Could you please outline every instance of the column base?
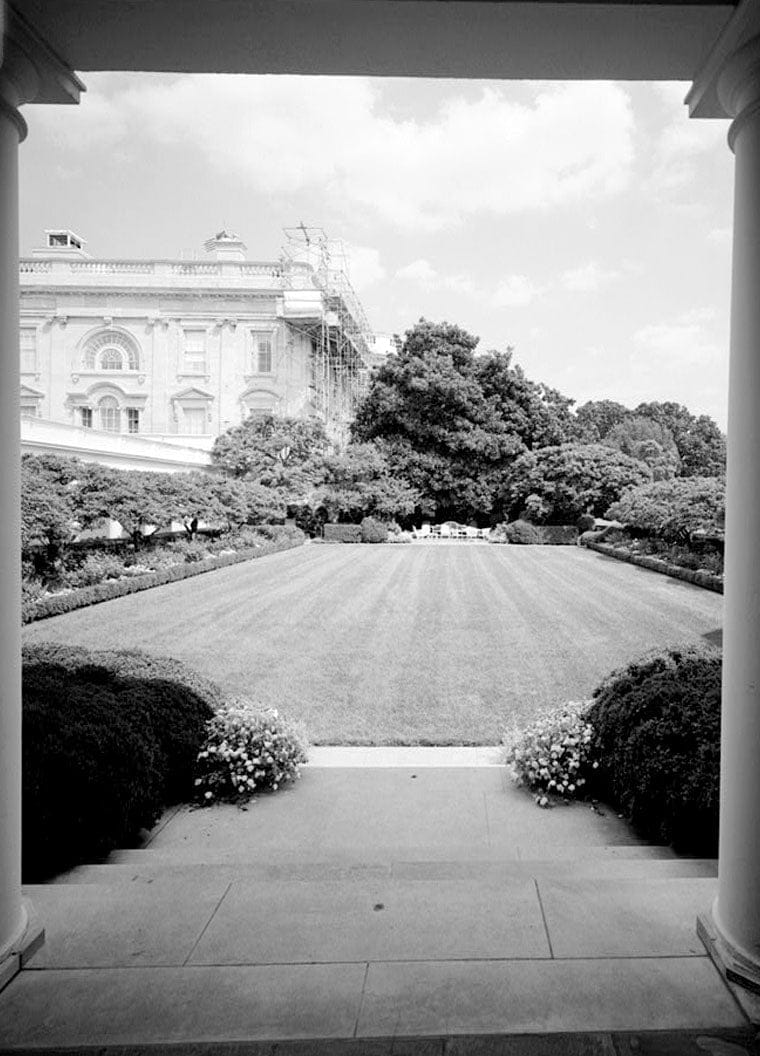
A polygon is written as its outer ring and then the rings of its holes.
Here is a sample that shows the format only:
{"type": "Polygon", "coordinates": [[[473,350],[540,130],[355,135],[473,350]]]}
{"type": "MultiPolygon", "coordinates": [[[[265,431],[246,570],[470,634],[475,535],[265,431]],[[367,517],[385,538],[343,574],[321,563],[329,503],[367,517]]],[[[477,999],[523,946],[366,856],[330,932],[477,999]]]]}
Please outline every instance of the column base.
{"type": "Polygon", "coordinates": [[[751,961],[722,936],[714,920],[712,911],[697,915],[697,933],[707,952],[745,1014],[753,1025],[760,1025],[760,965],[751,961]]]}
{"type": "Polygon", "coordinates": [[[24,928],[19,936],[13,943],[9,952],[0,962],[0,991],[2,991],[25,966],[36,952],[41,948],[45,940],[45,933],[44,928],[31,907],[30,903],[24,900],[25,920],[24,928]]]}

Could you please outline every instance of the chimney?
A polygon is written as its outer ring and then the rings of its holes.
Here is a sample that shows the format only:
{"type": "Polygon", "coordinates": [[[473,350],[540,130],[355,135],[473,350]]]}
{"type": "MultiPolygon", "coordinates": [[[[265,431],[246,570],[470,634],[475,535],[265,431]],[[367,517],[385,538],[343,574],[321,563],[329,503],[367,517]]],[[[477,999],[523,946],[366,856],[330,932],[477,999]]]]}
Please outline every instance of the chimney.
{"type": "Polygon", "coordinates": [[[204,243],[204,247],[207,253],[213,254],[215,259],[221,261],[242,261],[246,259],[245,252],[247,248],[240,238],[235,234],[228,233],[223,230],[204,243]]]}

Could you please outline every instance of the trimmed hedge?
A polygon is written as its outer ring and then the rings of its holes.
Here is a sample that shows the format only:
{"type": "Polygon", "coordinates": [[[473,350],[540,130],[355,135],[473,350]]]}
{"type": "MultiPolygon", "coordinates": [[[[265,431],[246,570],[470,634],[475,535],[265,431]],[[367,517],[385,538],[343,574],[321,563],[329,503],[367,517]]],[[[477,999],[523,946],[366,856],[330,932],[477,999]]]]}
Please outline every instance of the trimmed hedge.
{"type": "Polygon", "coordinates": [[[362,530],[361,525],[355,524],[339,524],[325,523],[323,530],[323,538],[325,542],[348,543],[358,543],[362,542],[362,530]]]}
{"type": "Polygon", "coordinates": [[[595,691],[594,700],[586,716],[594,729],[594,753],[599,762],[590,792],[611,803],[648,839],[671,844],[678,850],[706,856],[717,855],[720,762],[721,654],[716,650],[673,650],[650,656],[612,673],[595,691]]]}
{"type": "Polygon", "coordinates": [[[81,608],[166,584],[180,581],[210,571],[259,558],[269,554],[302,545],[303,540],[285,539],[264,544],[256,549],[244,550],[231,554],[220,555],[201,561],[180,564],[141,575],[124,579],[107,581],[88,587],[35,600],[27,600],[22,603],[22,624],[66,613],[81,608]]]}
{"type": "Polygon", "coordinates": [[[661,559],[647,555],[635,554],[610,544],[600,543],[587,540],[583,545],[606,556],[663,574],[723,594],[723,579],[709,572],[694,570],[671,564],[661,559]]]}
{"type": "Polygon", "coordinates": [[[96,651],[38,642],[23,649],[23,868],[25,881],[43,878],[81,861],[104,855],[115,847],[134,841],[141,829],[151,827],[167,804],[193,798],[193,769],[205,736],[206,724],[223,697],[219,689],[175,660],[153,657],[137,652],[96,651]]]}
{"type": "Polygon", "coordinates": [[[578,536],[578,529],[573,525],[540,525],[544,545],[576,545],[578,536]]]}

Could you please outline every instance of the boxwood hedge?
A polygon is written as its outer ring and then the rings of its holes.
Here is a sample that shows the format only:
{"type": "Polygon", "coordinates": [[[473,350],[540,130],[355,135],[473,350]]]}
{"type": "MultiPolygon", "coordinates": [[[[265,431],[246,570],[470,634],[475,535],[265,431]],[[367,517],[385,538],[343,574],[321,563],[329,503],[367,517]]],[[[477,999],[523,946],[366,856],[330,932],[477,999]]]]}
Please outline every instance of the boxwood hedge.
{"type": "Polygon", "coordinates": [[[648,839],[671,844],[678,850],[708,856],[717,855],[720,761],[721,657],[718,650],[698,649],[673,650],[651,655],[611,674],[597,689],[587,717],[595,729],[594,751],[599,763],[591,793],[612,803],[648,839]]]}
{"type": "Polygon", "coordinates": [[[153,657],[138,652],[94,651],[54,644],[38,643],[23,648],[23,868],[25,881],[43,878],[80,861],[105,855],[113,848],[134,841],[141,829],[150,827],[167,804],[193,798],[193,767],[205,735],[206,723],[222,699],[222,691],[175,660],[153,657]]]}

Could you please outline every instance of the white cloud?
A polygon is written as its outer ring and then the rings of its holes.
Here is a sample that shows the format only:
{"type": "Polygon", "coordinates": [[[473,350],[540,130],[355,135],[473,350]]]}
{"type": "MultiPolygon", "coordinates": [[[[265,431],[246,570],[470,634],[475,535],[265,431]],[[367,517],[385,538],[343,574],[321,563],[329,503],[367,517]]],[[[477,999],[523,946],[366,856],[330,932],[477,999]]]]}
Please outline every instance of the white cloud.
{"type": "Polygon", "coordinates": [[[381,86],[360,78],[141,75],[140,80],[112,75],[89,75],[89,92],[80,108],[59,108],[65,112],[39,118],[39,123],[70,144],[84,148],[142,140],[158,149],[174,144],[200,153],[225,174],[234,174],[253,189],[272,195],[317,188],[338,203],[360,208],[397,226],[435,231],[480,214],[503,215],[553,208],[616,195],[628,184],[633,157],[633,119],[629,97],[622,87],[607,82],[543,85],[529,103],[511,101],[503,85],[483,86],[478,96],[451,94],[433,115],[413,121],[383,111],[381,86]]]}
{"type": "Polygon", "coordinates": [[[418,259],[404,266],[397,270],[395,277],[403,281],[411,281],[426,291],[454,291],[460,293],[474,293],[476,288],[473,280],[470,276],[462,274],[444,275],[440,273],[425,259],[418,259]]]}
{"type": "Polygon", "coordinates": [[[381,262],[379,251],[375,248],[346,243],[344,247],[348,275],[352,285],[358,291],[364,290],[385,278],[387,272],[381,262]]]}
{"type": "Polygon", "coordinates": [[[632,358],[639,369],[652,372],[663,372],[700,367],[714,367],[724,363],[726,359],[726,353],[705,330],[705,324],[715,318],[712,310],[695,309],[680,316],[672,321],[646,325],[633,334],[634,352],[632,358]]]}
{"type": "Polygon", "coordinates": [[[705,155],[719,147],[725,150],[726,122],[718,120],[691,120],[683,101],[690,85],[679,82],[657,85],[657,93],[672,116],[657,135],[651,155],[653,162],[650,174],[646,182],[646,189],[660,198],[682,190],[695,182],[698,175],[698,162],[705,155]]]}
{"type": "Polygon", "coordinates": [[[539,295],[543,292],[542,288],[535,286],[527,276],[516,274],[507,277],[498,284],[491,299],[493,307],[520,307],[527,306],[539,295]]]}
{"type": "Polygon", "coordinates": [[[565,271],[560,278],[560,285],[566,290],[572,292],[587,293],[596,292],[603,286],[617,278],[620,273],[614,270],[606,270],[592,260],[584,265],[565,271]]]}

